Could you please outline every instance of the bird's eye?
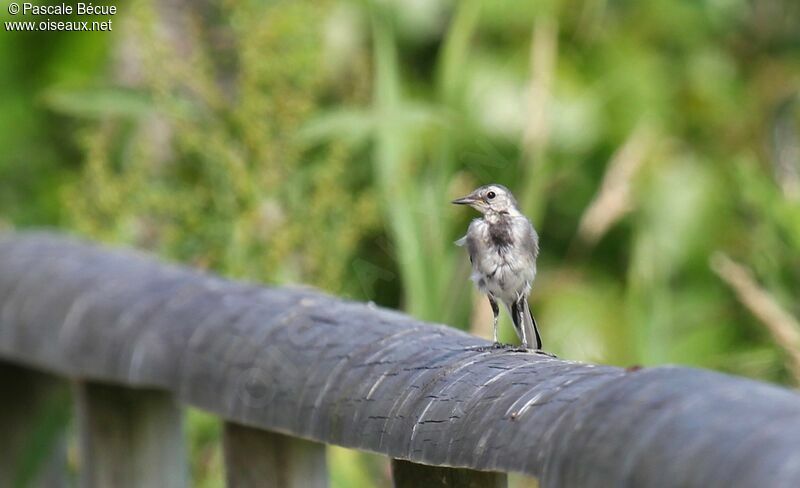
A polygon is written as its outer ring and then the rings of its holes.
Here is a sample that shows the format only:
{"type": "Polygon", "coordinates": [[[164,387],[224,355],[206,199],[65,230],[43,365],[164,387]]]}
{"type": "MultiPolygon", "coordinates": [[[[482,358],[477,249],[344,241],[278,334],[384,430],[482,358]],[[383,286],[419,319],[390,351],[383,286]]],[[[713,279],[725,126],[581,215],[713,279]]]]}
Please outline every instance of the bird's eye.
{"type": "Polygon", "coordinates": [[[490,200],[495,198],[496,196],[495,192],[491,191],[490,190],[487,194],[487,198],[490,199],[490,200]]]}

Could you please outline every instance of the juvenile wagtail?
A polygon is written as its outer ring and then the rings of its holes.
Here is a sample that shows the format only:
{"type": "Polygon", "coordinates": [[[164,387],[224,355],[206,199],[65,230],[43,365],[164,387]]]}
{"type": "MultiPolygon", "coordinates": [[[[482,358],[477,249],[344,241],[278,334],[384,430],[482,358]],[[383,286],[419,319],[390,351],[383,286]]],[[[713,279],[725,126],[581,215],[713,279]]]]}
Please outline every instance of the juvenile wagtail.
{"type": "Polygon", "coordinates": [[[468,195],[451,203],[462,205],[468,205],[480,212],[483,216],[472,221],[465,236],[456,242],[460,246],[466,245],[472,267],[472,279],[480,291],[487,295],[493,314],[493,333],[495,346],[500,347],[497,335],[499,310],[497,299],[503,303],[511,316],[516,332],[522,343],[522,348],[541,350],[542,346],[541,336],[528,304],[528,299],[536,274],[536,262],[539,250],[538,235],[531,223],[520,211],[513,195],[506,187],[498,184],[490,184],[478,188],[468,195]]]}

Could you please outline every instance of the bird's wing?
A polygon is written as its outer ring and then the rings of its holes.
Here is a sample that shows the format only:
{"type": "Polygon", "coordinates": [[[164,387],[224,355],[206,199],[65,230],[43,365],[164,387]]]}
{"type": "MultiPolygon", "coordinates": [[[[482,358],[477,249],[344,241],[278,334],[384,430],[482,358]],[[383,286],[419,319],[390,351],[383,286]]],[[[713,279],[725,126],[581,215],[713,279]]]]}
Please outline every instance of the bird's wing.
{"type": "Polygon", "coordinates": [[[478,233],[477,226],[480,225],[479,219],[475,219],[470,225],[467,233],[464,238],[466,243],[467,250],[469,255],[470,262],[474,265],[479,249],[480,243],[478,237],[478,233]]]}
{"type": "Polygon", "coordinates": [[[527,251],[533,256],[534,260],[538,257],[539,249],[539,238],[537,233],[530,222],[526,220],[527,227],[526,232],[523,233],[523,237],[521,243],[523,248],[527,251]]]}
{"type": "Polygon", "coordinates": [[[466,247],[468,252],[469,258],[471,263],[474,263],[476,254],[478,251],[478,244],[476,240],[476,227],[479,219],[475,219],[470,225],[467,232],[463,237],[456,241],[456,244],[459,246],[466,247]]]}

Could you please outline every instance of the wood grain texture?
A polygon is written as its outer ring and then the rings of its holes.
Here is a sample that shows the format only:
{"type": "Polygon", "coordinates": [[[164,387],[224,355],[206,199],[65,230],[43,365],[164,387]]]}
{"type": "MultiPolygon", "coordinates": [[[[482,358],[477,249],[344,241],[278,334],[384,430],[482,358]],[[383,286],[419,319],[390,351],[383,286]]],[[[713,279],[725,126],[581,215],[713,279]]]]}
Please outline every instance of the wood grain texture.
{"type": "Polygon", "coordinates": [[[435,466],[430,466],[399,460],[392,460],[392,471],[393,487],[398,488],[417,488],[421,487],[430,488],[506,488],[508,484],[507,475],[503,473],[470,470],[462,468],[451,468],[435,466]]]}
{"type": "Polygon", "coordinates": [[[0,361],[0,396],[2,403],[0,412],[0,487],[35,487],[58,488],[67,486],[66,447],[65,431],[69,414],[69,384],[62,379],[0,361]]]}
{"type": "Polygon", "coordinates": [[[188,472],[184,442],[181,411],[167,392],[148,390],[137,390],[104,384],[81,382],[75,386],[75,394],[81,443],[81,485],[86,488],[114,487],[119,488],[161,487],[166,488],[185,488],[188,484],[188,472]]]}
{"type": "Polygon", "coordinates": [[[70,376],[170,391],[184,402],[215,412],[229,421],[322,442],[377,452],[404,461],[488,471],[515,471],[537,476],[545,487],[569,486],[800,487],[800,395],[782,388],[707,371],[678,367],[658,367],[629,372],[619,368],[574,363],[533,354],[476,349],[489,343],[449,327],[420,322],[400,313],[334,298],[309,289],[266,288],[222,279],[164,263],[131,251],[110,250],[48,234],[15,234],[0,238],[0,358],[70,376]]]}
{"type": "Polygon", "coordinates": [[[226,472],[226,487],[234,488],[328,488],[328,473],[326,461],[326,448],[324,444],[248,427],[229,422],[225,423],[223,441],[226,472]]]}

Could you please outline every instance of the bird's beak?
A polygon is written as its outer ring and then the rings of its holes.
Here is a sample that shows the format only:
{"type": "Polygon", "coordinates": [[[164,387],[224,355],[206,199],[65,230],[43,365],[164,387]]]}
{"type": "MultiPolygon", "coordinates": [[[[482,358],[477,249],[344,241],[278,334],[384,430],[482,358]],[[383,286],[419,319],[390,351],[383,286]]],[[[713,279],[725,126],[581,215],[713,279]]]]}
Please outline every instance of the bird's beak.
{"type": "Polygon", "coordinates": [[[474,204],[476,200],[474,196],[470,195],[464,197],[456,199],[451,202],[452,204],[463,205],[469,205],[474,204]]]}

